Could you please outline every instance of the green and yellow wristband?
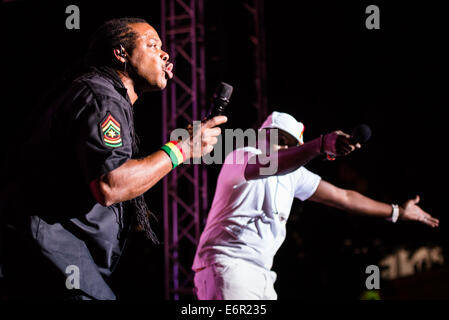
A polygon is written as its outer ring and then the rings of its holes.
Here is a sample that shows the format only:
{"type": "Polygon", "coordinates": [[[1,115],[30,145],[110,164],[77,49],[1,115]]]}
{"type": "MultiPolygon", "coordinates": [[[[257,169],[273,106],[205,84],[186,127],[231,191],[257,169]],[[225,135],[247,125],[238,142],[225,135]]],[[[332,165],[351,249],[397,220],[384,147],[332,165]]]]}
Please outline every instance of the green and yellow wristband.
{"type": "Polygon", "coordinates": [[[160,148],[167,153],[171,160],[173,165],[173,169],[182,163],[186,160],[186,158],[185,154],[182,149],[176,141],[170,141],[160,148]]]}

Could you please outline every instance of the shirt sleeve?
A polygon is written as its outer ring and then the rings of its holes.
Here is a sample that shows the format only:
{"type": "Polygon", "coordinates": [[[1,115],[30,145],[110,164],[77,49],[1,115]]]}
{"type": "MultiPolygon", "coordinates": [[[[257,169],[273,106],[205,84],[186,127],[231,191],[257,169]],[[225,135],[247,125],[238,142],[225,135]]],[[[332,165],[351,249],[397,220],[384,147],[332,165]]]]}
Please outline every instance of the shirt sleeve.
{"type": "Polygon", "coordinates": [[[230,153],[226,158],[221,171],[226,172],[227,178],[231,180],[230,182],[234,188],[235,187],[248,182],[245,178],[244,174],[247,165],[252,159],[255,163],[255,156],[261,153],[260,151],[254,148],[250,147],[245,148],[237,149],[230,153]]]}
{"type": "Polygon", "coordinates": [[[130,123],[132,120],[126,110],[128,106],[124,105],[117,99],[106,97],[102,97],[102,99],[90,99],[77,115],[75,121],[75,125],[78,130],[77,153],[79,163],[87,183],[119,167],[132,157],[132,139],[130,131],[130,123]]]}
{"type": "Polygon", "coordinates": [[[315,192],[321,180],[320,176],[308,170],[303,166],[293,172],[292,176],[294,188],[294,196],[302,201],[306,200],[312,196],[315,192]]]}

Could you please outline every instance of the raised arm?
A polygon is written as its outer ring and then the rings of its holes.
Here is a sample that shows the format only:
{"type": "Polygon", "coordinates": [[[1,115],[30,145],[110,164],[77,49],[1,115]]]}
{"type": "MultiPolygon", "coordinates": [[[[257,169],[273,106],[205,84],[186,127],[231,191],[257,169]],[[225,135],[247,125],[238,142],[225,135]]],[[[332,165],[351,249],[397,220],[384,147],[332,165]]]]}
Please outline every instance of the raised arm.
{"type": "MultiPolygon", "coordinates": [[[[338,188],[330,183],[322,180],[317,188],[316,192],[309,199],[309,200],[340,209],[351,213],[363,215],[390,218],[392,215],[392,205],[374,200],[363,195],[355,191],[338,188]]],[[[414,199],[407,200],[402,206],[399,206],[399,219],[406,220],[418,221],[433,227],[438,227],[440,221],[421,209],[417,204],[419,201],[419,195],[414,199]]]]}

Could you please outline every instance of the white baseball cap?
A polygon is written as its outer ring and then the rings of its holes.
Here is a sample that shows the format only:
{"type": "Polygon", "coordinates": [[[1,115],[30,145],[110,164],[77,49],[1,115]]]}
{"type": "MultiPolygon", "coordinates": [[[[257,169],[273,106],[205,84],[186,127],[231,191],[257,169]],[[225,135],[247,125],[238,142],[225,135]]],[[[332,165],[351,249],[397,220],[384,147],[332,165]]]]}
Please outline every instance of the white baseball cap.
{"type": "Polygon", "coordinates": [[[304,144],[303,138],[303,134],[305,127],[303,123],[299,122],[292,116],[289,114],[275,111],[269,115],[260,128],[260,130],[266,128],[277,128],[285,131],[291,135],[298,140],[299,144],[304,144]]]}

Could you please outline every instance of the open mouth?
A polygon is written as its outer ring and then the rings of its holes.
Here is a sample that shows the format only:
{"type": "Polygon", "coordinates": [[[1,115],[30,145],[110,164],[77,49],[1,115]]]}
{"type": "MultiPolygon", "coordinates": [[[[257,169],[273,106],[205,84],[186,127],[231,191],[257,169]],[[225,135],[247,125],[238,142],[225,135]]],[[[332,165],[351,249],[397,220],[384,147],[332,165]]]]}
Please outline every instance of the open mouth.
{"type": "Polygon", "coordinates": [[[173,77],[173,71],[172,73],[173,68],[173,64],[171,63],[167,63],[164,68],[165,76],[166,79],[172,79],[173,77]]]}

